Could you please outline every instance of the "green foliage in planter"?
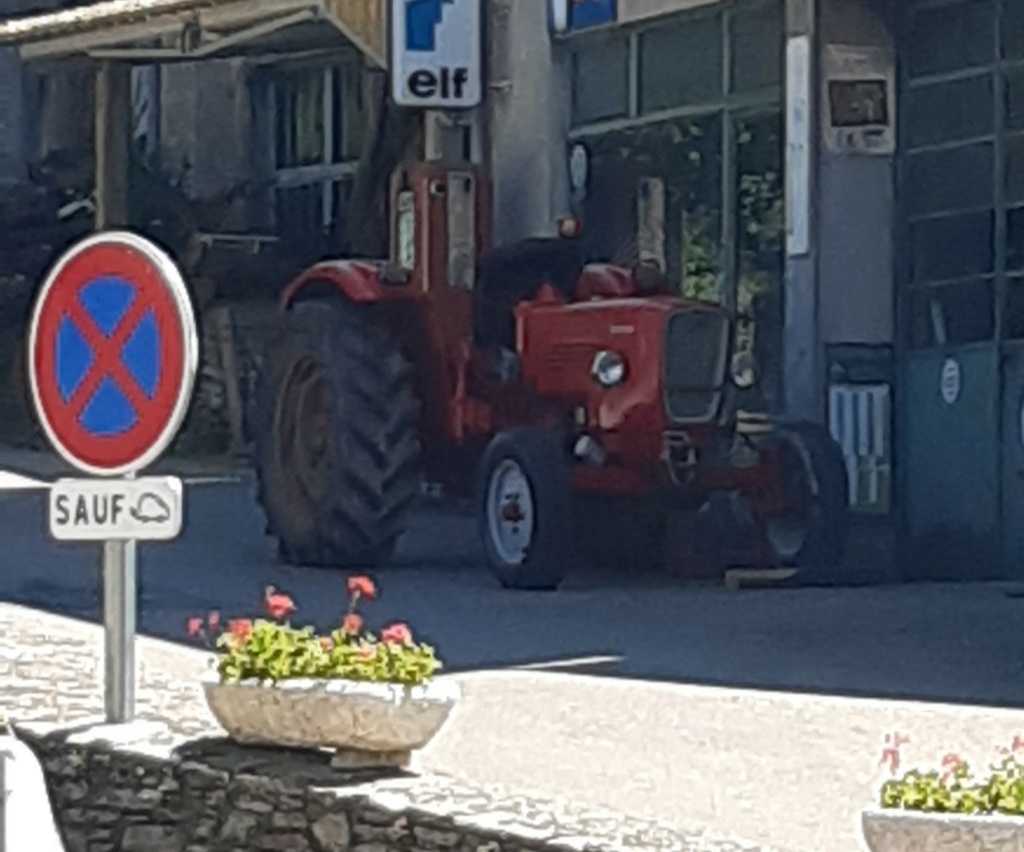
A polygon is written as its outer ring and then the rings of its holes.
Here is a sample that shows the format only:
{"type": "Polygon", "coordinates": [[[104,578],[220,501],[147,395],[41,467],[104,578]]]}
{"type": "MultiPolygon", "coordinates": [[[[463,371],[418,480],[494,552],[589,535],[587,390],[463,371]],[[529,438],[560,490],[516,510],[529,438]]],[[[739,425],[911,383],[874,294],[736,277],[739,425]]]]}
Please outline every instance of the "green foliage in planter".
{"type": "MultiPolygon", "coordinates": [[[[884,783],[881,790],[881,805],[883,809],[894,809],[927,813],[1024,816],[1024,764],[1016,757],[1020,750],[1018,739],[1013,753],[1009,753],[985,775],[977,776],[971,773],[969,766],[954,755],[948,755],[943,762],[943,770],[927,772],[911,770],[899,778],[892,778],[884,783]]],[[[891,764],[898,767],[898,756],[891,764]]]]}
{"type": "Polygon", "coordinates": [[[365,630],[363,619],[355,610],[359,599],[376,597],[376,587],[367,577],[349,579],[350,605],[341,625],[328,634],[318,634],[313,627],[294,627],[288,620],[296,608],[291,598],[268,587],[265,604],[270,618],[230,620],[223,631],[219,613],[211,613],[207,619],[190,619],[188,632],[193,636],[214,636],[219,658],[217,667],[222,683],[256,680],[272,684],[294,679],[338,679],[412,686],[426,683],[443,667],[432,645],[415,641],[411,630],[404,624],[393,624],[376,635],[365,630]]]}

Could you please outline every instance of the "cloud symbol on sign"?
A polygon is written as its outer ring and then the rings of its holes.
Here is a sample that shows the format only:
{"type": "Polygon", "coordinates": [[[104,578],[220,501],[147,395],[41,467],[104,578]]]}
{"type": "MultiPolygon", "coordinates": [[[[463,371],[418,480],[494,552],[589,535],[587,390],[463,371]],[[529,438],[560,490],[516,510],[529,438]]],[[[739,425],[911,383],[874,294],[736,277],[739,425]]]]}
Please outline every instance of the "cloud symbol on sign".
{"type": "Polygon", "coordinates": [[[157,494],[148,492],[141,495],[135,507],[131,510],[131,514],[134,519],[142,523],[155,523],[166,522],[171,517],[171,510],[167,503],[157,494]]]}

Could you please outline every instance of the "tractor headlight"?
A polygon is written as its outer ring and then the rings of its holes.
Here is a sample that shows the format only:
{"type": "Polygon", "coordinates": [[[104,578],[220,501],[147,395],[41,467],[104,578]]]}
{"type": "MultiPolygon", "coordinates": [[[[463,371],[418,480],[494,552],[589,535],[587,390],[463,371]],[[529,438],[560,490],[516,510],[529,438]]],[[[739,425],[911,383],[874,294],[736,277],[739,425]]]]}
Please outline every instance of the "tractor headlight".
{"type": "Polygon", "coordinates": [[[592,377],[601,385],[606,388],[614,387],[622,383],[626,377],[626,364],[623,358],[615,352],[604,350],[596,354],[592,363],[591,372],[592,377]]]}

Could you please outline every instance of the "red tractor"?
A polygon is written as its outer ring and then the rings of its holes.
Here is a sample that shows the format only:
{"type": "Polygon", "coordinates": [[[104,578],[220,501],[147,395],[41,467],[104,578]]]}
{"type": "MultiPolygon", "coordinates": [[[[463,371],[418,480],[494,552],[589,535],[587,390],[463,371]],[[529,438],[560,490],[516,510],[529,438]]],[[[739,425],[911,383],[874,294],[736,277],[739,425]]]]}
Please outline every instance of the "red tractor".
{"type": "Polygon", "coordinates": [[[668,518],[703,514],[725,520],[704,530],[701,545],[743,541],[747,559],[764,566],[803,566],[828,573],[837,567],[844,547],[847,504],[845,461],[827,432],[815,425],[745,424],[735,410],[731,369],[733,322],[720,306],[685,300],[633,270],[607,265],[531,267],[550,247],[535,240],[489,252],[489,188],[480,170],[421,163],[397,172],[392,186],[392,259],[385,261],[327,261],[310,268],[286,288],[280,322],[265,354],[254,422],[260,499],[283,560],[309,566],[373,567],[388,560],[405,528],[408,511],[425,479],[458,496],[477,496],[480,531],[488,562],[503,586],[524,589],[557,588],[577,553],[625,553],[628,559],[655,558],[664,550],[668,518]]]}

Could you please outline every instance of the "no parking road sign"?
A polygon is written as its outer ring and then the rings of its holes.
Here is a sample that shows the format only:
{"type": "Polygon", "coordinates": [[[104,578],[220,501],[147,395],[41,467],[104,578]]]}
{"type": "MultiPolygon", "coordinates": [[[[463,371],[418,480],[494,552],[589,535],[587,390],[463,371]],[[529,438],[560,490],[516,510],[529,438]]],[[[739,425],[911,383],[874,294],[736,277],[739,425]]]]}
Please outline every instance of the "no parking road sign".
{"type": "Polygon", "coordinates": [[[87,474],[110,476],[133,473],[147,466],[167,448],[182,423],[191,397],[198,357],[195,322],[185,284],[174,262],[156,246],[131,233],[115,232],[95,235],[77,244],[58,261],[43,285],[36,304],[29,335],[29,380],[40,422],[54,448],[71,464],[87,474]]]}
{"type": "Polygon", "coordinates": [[[109,723],[129,722],[134,713],[134,643],[137,604],[136,543],[139,539],[168,540],[180,533],[182,518],[182,484],[175,478],[134,478],[166,449],[182,424],[191,397],[198,359],[196,326],[186,286],[174,262],[160,249],[138,235],[114,231],[86,238],[63,255],[43,283],[29,328],[29,381],[39,421],[54,448],[75,468],[98,479],[62,480],[50,487],[49,516],[51,535],[58,540],[103,541],[103,601],[105,636],[105,707],[109,723]]]}

